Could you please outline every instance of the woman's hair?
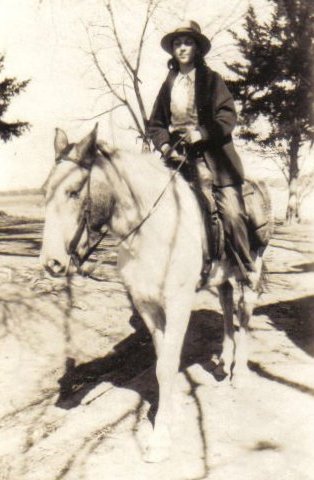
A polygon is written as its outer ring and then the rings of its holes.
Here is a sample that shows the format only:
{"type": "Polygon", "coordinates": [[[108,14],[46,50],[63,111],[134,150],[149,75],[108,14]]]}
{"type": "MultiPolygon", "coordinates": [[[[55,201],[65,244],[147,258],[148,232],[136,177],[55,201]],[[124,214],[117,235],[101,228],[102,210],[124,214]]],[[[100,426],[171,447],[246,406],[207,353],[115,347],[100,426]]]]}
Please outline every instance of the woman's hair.
{"type": "MultiPolygon", "coordinates": [[[[203,56],[200,51],[199,48],[197,48],[194,60],[194,64],[196,68],[204,66],[206,66],[206,63],[203,56]]],[[[167,64],[169,70],[178,71],[179,71],[179,62],[173,57],[171,57],[167,64]]]]}

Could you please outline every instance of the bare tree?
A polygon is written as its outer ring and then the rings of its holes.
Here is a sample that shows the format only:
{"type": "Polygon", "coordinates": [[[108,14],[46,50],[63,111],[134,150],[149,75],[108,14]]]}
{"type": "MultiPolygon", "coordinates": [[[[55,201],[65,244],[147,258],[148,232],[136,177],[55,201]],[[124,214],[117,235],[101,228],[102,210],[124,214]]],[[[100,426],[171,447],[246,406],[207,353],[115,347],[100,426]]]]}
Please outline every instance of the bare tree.
{"type": "Polygon", "coordinates": [[[149,142],[146,133],[148,118],[147,112],[141,89],[141,85],[140,70],[142,62],[143,50],[149,26],[154,16],[164,0],[147,0],[144,4],[145,9],[143,20],[141,27],[137,33],[137,44],[131,52],[128,49],[122,32],[119,31],[118,20],[119,16],[117,2],[113,3],[111,0],[107,0],[104,4],[105,11],[107,19],[107,23],[100,26],[93,25],[86,28],[89,44],[89,54],[91,55],[93,63],[101,78],[105,88],[104,93],[111,95],[115,101],[113,106],[101,112],[96,114],[93,118],[107,114],[121,107],[125,107],[129,113],[132,120],[132,125],[130,129],[135,130],[143,142],[143,150],[149,149],[149,142]],[[109,68],[106,68],[102,62],[101,53],[101,49],[97,50],[93,43],[93,31],[96,27],[97,31],[102,30],[107,42],[112,45],[116,56],[116,60],[120,66],[121,76],[117,82],[109,68]]]}
{"type": "MultiPolygon", "coordinates": [[[[149,140],[146,133],[148,118],[145,99],[142,93],[142,84],[140,73],[142,62],[143,52],[150,34],[156,29],[155,23],[160,30],[169,30],[169,24],[180,23],[186,18],[193,7],[193,2],[189,0],[170,1],[166,0],[139,0],[138,6],[142,13],[142,22],[138,32],[132,32],[132,36],[136,41],[131,50],[128,43],[120,21],[121,17],[127,17],[126,12],[129,5],[122,4],[122,0],[104,0],[105,23],[101,25],[90,25],[86,28],[89,44],[89,53],[105,88],[102,93],[109,94],[114,100],[113,105],[101,112],[96,114],[93,118],[109,113],[121,107],[125,107],[128,111],[132,121],[130,128],[136,132],[143,142],[143,150],[149,149],[149,140]],[[97,33],[101,35],[104,42],[107,46],[106,55],[111,48],[120,67],[121,77],[116,80],[102,48],[96,49],[95,40],[97,33]],[[123,10],[125,15],[120,15],[123,10]]],[[[235,0],[227,16],[223,11],[210,19],[212,20],[203,26],[203,30],[212,40],[227,30],[241,19],[246,0],[235,0]]],[[[218,40],[218,45],[214,45],[212,51],[212,58],[221,56],[228,46],[220,45],[218,40]]],[[[130,14],[136,15],[133,5],[130,14]]],[[[204,12],[206,9],[206,4],[204,4],[204,12]]]]}
{"type": "MultiPolygon", "coordinates": [[[[149,43],[150,37],[158,30],[162,33],[166,33],[173,27],[193,15],[193,0],[136,0],[131,4],[125,0],[99,0],[99,13],[97,21],[86,20],[83,16],[83,22],[88,44],[85,52],[91,59],[92,67],[90,73],[95,81],[94,74],[96,70],[98,81],[92,88],[98,92],[98,105],[106,105],[88,117],[80,118],[80,120],[90,120],[112,114],[122,108],[128,112],[130,120],[127,128],[135,133],[142,141],[143,150],[149,149],[149,140],[146,133],[149,113],[147,100],[145,96],[144,83],[143,55],[149,43]],[[134,28],[133,18],[139,19],[135,23],[138,28],[134,28]]],[[[222,44],[217,38],[240,20],[246,0],[234,0],[227,15],[223,10],[210,17],[210,21],[202,25],[203,30],[211,40],[215,40],[210,57],[216,63],[231,45],[222,44]]],[[[207,6],[205,1],[201,7],[206,13],[207,6]]],[[[209,1],[208,9],[212,6],[209,1]]]]}

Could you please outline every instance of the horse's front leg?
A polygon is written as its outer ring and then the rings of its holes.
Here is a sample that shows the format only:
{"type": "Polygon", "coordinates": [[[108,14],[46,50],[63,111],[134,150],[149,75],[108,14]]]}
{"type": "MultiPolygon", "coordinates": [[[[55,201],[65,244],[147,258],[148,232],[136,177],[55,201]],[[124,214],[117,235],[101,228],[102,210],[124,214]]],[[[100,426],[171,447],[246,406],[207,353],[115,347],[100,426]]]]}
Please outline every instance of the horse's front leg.
{"type": "Polygon", "coordinates": [[[231,376],[231,369],[234,362],[235,348],[234,332],[233,315],[233,288],[231,284],[227,281],[218,287],[219,297],[223,312],[224,329],[224,333],[222,351],[219,361],[219,363],[214,372],[219,376],[231,376]]]}
{"type": "Polygon", "coordinates": [[[169,457],[171,444],[171,434],[170,430],[172,415],[172,395],[173,387],[179,367],[182,347],[189,320],[191,308],[191,302],[184,302],[184,295],[178,295],[166,309],[166,320],[162,344],[157,346],[159,350],[158,354],[156,368],[156,373],[159,389],[159,398],[157,414],[156,413],[154,428],[145,459],[149,462],[159,462],[169,457]],[[182,299],[182,304],[179,306],[178,298],[182,299]]]}
{"type": "Polygon", "coordinates": [[[139,302],[135,305],[138,311],[152,337],[153,342],[157,358],[159,357],[161,350],[163,342],[164,333],[165,325],[165,314],[163,309],[157,303],[149,302],[139,302]]]}
{"type": "Polygon", "coordinates": [[[236,343],[235,364],[233,372],[234,379],[233,380],[234,385],[239,386],[245,382],[249,371],[248,368],[248,327],[252,312],[256,302],[257,293],[253,292],[250,288],[244,285],[241,285],[241,292],[238,303],[238,309],[239,331],[236,337],[236,343]]]}

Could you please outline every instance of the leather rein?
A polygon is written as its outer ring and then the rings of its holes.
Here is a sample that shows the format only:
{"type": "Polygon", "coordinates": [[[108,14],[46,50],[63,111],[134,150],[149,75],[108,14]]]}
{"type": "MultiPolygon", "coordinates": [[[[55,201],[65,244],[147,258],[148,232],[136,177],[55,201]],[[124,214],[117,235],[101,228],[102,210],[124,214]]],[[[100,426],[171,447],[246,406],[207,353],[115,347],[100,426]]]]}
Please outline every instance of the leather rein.
{"type": "MultiPolygon", "coordinates": [[[[68,273],[71,263],[72,262],[80,273],[82,273],[80,267],[95,250],[99,244],[105,236],[107,232],[102,233],[98,232],[100,236],[96,243],[91,244],[91,233],[93,230],[91,227],[91,221],[92,203],[90,183],[91,171],[89,168],[85,167],[88,172],[86,180],[87,184],[87,197],[84,203],[84,208],[76,231],[67,249],[70,259],[67,266],[66,274],[68,275],[68,273]],[[88,250],[82,259],[79,259],[77,252],[77,247],[81,238],[85,228],[87,232],[87,238],[88,250]]],[[[56,159],[57,164],[63,161],[68,161],[78,165],[76,161],[67,156],[63,155],[56,159]]]]}
{"type": "MultiPolygon", "coordinates": [[[[92,200],[91,195],[91,168],[84,167],[89,172],[86,180],[87,184],[87,196],[81,218],[78,226],[73,238],[70,243],[67,252],[70,256],[70,258],[66,272],[67,275],[72,261],[81,274],[81,266],[95,250],[107,233],[107,231],[103,233],[99,232],[100,237],[92,246],[90,237],[93,230],[91,227],[92,200]],[[77,251],[77,247],[86,227],[87,235],[88,251],[81,260],[79,257],[77,251]]],[[[154,212],[163,196],[176,175],[180,170],[185,161],[184,157],[179,163],[178,167],[173,171],[168,181],[148,212],[142,220],[124,236],[119,240],[118,247],[133,234],[140,230],[142,226],[154,212]]],[[[177,141],[163,157],[167,159],[180,143],[184,141],[184,136],[177,141]]],[[[76,164],[78,163],[74,160],[67,156],[60,156],[60,158],[56,160],[57,163],[61,163],[61,161],[69,161],[76,164]]],[[[98,147],[103,156],[104,154],[103,150],[98,146],[98,147]]]]}

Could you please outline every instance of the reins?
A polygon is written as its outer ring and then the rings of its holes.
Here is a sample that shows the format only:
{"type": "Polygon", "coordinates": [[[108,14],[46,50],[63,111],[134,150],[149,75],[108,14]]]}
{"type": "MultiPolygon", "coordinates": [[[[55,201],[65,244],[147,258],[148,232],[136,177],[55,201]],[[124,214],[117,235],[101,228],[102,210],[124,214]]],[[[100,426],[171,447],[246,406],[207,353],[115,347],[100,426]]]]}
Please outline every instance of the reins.
{"type": "MultiPolygon", "coordinates": [[[[73,238],[70,243],[68,250],[70,257],[66,274],[70,268],[71,260],[77,268],[80,269],[80,267],[92,252],[95,250],[106,234],[106,232],[102,234],[99,231],[100,237],[96,243],[92,246],[90,245],[91,225],[91,218],[92,204],[90,180],[91,174],[91,169],[87,169],[89,170],[87,178],[87,198],[85,204],[83,213],[77,229],[73,238]],[[76,250],[83,233],[85,226],[87,230],[88,252],[80,262],[76,250]]],[[[120,240],[117,245],[118,247],[133,234],[137,232],[150,217],[156,209],[160,201],[164,195],[172,181],[180,170],[187,158],[183,157],[178,166],[172,173],[168,181],[154,202],[152,206],[142,220],[124,236],[120,240]]],[[[163,157],[167,160],[179,144],[185,140],[185,136],[179,138],[163,157]]],[[[70,161],[76,163],[75,161],[68,157],[64,157],[58,161],[70,161]]],[[[99,146],[98,147],[103,156],[105,154],[99,146]]]]}
{"type": "MultiPolygon", "coordinates": [[[[91,231],[91,218],[92,204],[90,182],[91,171],[88,169],[88,175],[86,180],[87,184],[87,198],[84,207],[83,213],[80,220],[79,224],[74,236],[69,245],[68,250],[68,254],[70,255],[70,259],[66,271],[67,275],[72,261],[79,271],[80,267],[91,253],[95,250],[106,234],[106,232],[102,234],[99,231],[100,237],[91,247],[90,241],[91,231]],[[81,262],[78,258],[76,250],[84,230],[86,226],[87,232],[88,251],[81,262]]],[[[74,160],[68,157],[60,157],[57,163],[64,161],[70,161],[76,164],[74,160]]]]}
{"type": "MultiPolygon", "coordinates": [[[[88,234],[90,233],[90,222],[91,208],[90,185],[90,174],[88,174],[87,181],[87,199],[81,219],[79,225],[73,238],[69,246],[69,252],[68,252],[70,255],[75,252],[78,244],[83,233],[85,226],[86,226],[88,234]]],[[[89,234],[88,236],[88,243],[89,241],[89,234]]]]}
{"type": "MultiPolygon", "coordinates": [[[[154,202],[151,208],[140,222],[124,236],[120,240],[117,245],[118,247],[133,234],[140,230],[143,225],[150,217],[156,209],[160,201],[167,190],[170,184],[174,178],[180,170],[183,164],[184,164],[187,158],[183,157],[178,166],[172,173],[168,181],[163,189],[159,195],[154,202]]],[[[167,160],[179,144],[184,141],[185,137],[185,136],[179,138],[179,139],[169,150],[166,155],[162,156],[167,160]]]]}

